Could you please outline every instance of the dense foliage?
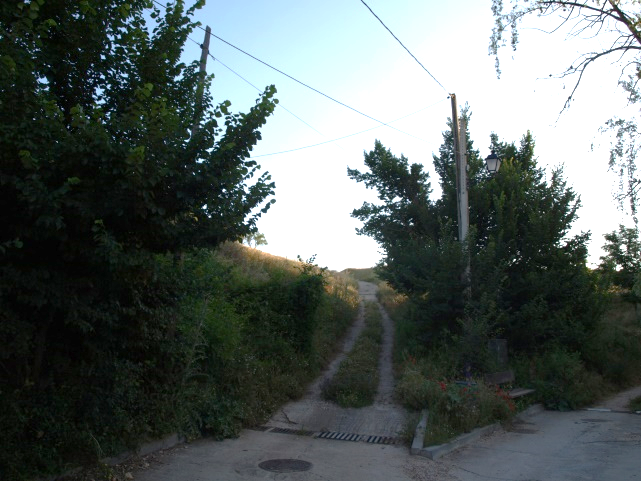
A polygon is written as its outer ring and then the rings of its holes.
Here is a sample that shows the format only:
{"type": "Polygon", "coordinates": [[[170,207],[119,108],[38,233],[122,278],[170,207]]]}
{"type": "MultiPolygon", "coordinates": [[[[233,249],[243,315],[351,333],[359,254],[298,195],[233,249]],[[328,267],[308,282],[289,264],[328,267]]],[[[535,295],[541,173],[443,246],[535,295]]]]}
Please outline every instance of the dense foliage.
{"type": "Polygon", "coordinates": [[[613,286],[624,291],[629,295],[640,297],[637,291],[641,287],[641,283],[639,277],[641,274],[641,243],[638,228],[630,228],[620,225],[618,231],[613,231],[604,235],[606,243],[603,248],[606,254],[601,257],[600,269],[609,279],[613,286]]]}
{"type": "Polygon", "coordinates": [[[463,348],[461,363],[470,363],[482,369],[485,340],[494,336],[507,337],[512,350],[535,353],[551,343],[561,343],[571,349],[578,349],[598,317],[599,305],[595,279],[586,266],[588,234],[567,235],[577,213],[579,199],[563,178],[562,169],[555,169],[549,175],[537,165],[532,134],[526,133],[519,145],[500,142],[492,135],[491,146],[504,161],[500,171],[493,179],[484,172],[480,155],[468,141],[470,208],[471,231],[466,248],[462,249],[457,237],[456,200],[452,135],[449,131],[444,134],[444,142],[434,160],[443,193],[437,201],[431,200],[429,178],[418,164],[409,165],[407,159],[395,157],[379,143],[364,159],[370,172],[348,171],[350,177],[378,191],[381,205],[366,204],[352,214],[364,223],[360,233],[371,236],[379,242],[386,254],[378,270],[380,277],[412,301],[417,336],[424,344],[454,335],[463,348]],[[462,272],[468,252],[471,258],[471,297],[465,302],[462,272]]]}
{"type": "Polygon", "coordinates": [[[260,130],[275,107],[275,87],[268,87],[247,114],[231,114],[229,101],[214,106],[209,88],[213,77],[199,74],[197,63],[182,63],[183,46],[197,24],[190,17],[203,1],[188,9],[181,0],[160,9],[149,0],[35,0],[28,2],[9,0],[0,2],[0,204],[0,364],[0,427],[5,442],[0,458],[1,479],[61,469],[66,463],[114,452],[141,439],[190,426],[225,435],[250,412],[239,403],[238,383],[225,376],[252,368],[269,377],[284,355],[313,357],[314,317],[323,303],[323,281],[312,271],[260,285],[258,294],[237,287],[229,294],[224,279],[233,271],[189,253],[195,248],[215,247],[228,240],[238,240],[255,232],[256,219],[270,207],[274,184],[248,156],[261,137],[260,130]],[[264,332],[263,352],[247,352],[246,336],[258,339],[256,331],[264,332]],[[252,313],[273,297],[273,308],[252,313]]]}
{"type": "Polygon", "coordinates": [[[60,353],[54,360],[64,374],[47,388],[39,389],[32,385],[11,390],[3,380],[0,400],[0,429],[3,434],[3,449],[0,453],[0,474],[3,480],[29,479],[35,475],[55,474],[82,463],[92,463],[101,458],[134,448],[143,442],[174,432],[193,437],[205,434],[220,438],[236,435],[241,427],[260,424],[283,402],[301,395],[304,387],[334,355],[336,342],[353,320],[358,304],[357,289],[344,279],[327,273],[308,263],[298,263],[267,255],[235,243],[224,245],[215,252],[204,250],[185,256],[178,267],[168,255],[157,257],[157,274],[175,293],[177,284],[183,295],[176,306],[161,305],[151,308],[149,314],[155,321],[146,324],[143,332],[122,328],[101,338],[96,334],[88,335],[82,346],[91,345],[93,355],[66,359],[60,353]]]}
{"type": "Polygon", "coordinates": [[[0,43],[0,200],[5,207],[0,218],[3,228],[0,296],[2,300],[2,344],[13,346],[1,359],[14,387],[33,384],[41,388],[56,382],[55,363],[45,361],[62,349],[64,358],[82,350],[87,334],[110,331],[145,329],[145,309],[164,301],[162,291],[169,297],[177,295],[152,286],[157,278],[149,261],[154,253],[178,252],[194,246],[214,246],[226,240],[239,238],[253,229],[262,203],[274,190],[266,173],[248,188],[247,182],[259,167],[246,157],[260,137],[259,130],[274,107],[272,86],[248,114],[230,115],[227,102],[213,109],[207,88],[200,109],[195,94],[198,78],[195,64],[188,66],[180,62],[183,44],[194,26],[180,1],[162,13],[154,9],[155,26],[145,24],[147,2],[82,2],[37,0],[30,3],[4,2],[0,8],[0,25],[4,31],[0,43]],[[200,125],[197,133],[189,135],[193,121],[200,125]]]}

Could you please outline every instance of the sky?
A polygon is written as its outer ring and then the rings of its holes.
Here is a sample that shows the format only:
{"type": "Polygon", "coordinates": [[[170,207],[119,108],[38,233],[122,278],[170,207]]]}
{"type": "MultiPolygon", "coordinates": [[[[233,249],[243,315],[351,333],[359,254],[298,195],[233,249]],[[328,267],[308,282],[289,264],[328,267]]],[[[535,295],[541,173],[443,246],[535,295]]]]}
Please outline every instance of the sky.
{"type": "MultiPolygon", "coordinates": [[[[347,178],[347,167],[364,170],[363,154],[372,150],[377,139],[396,156],[405,155],[411,163],[421,163],[430,174],[436,199],[440,194],[431,154],[437,153],[452,110],[448,95],[455,92],[459,106],[469,105],[472,115],[469,127],[472,140],[483,157],[489,155],[490,133],[495,132],[503,142],[518,142],[528,130],[534,135],[539,165],[551,169],[562,164],[568,184],[581,196],[582,207],[571,233],[591,230],[590,263],[598,263],[604,234],[631,222],[613,200],[617,179],[608,169],[609,139],[598,132],[601,125],[626,109],[625,97],[617,86],[619,69],[605,61],[595,67],[582,81],[570,108],[560,114],[575,78],[555,79],[589,46],[596,49],[604,39],[567,38],[562,31],[552,35],[539,31],[545,24],[533,19],[521,33],[518,51],[505,48],[501,53],[501,78],[497,78],[493,58],[487,54],[492,25],[491,0],[366,0],[368,5],[426,68],[429,75],[385,29],[360,0],[270,0],[210,0],[193,18],[211,27],[213,34],[346,105],[404,132],[388,128],[297,83],[212,36],[207,71],[216,75],[211,89],[216,102],[231,100],[233,112],[245,112],[254,104],[260,92],[268,85],[275,84],[280,105],[262,130],[262,139],[251,154],[276,183],[275,205],[259,220],[258,227],[269,243],[259,249],[277,256],[308,259],[315,254],[318,265],[334,270],[373,267],[383,256],[373,239],[355,234],[361,224],[349,215],[365,201],[376,201],[376,193],[347,178]]],[[[184,52],[186,61],[200,58],[200,47],[189,41],[184,52]]],[[[191,38],[202,43],[204,32],[196,29],[191,38]]]]}

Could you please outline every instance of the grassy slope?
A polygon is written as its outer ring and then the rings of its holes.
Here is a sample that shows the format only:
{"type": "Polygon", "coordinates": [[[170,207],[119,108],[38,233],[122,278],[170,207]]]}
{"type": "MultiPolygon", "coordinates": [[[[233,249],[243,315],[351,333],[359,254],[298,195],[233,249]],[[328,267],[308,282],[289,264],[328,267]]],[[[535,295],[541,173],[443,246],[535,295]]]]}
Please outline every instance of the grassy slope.
{"type": "Polygon", "coordinates": [[[235,436],[240,428],[264,421],[281,404],[302,394],[304,387],[332,357],[338,341],[355,318],[359,299],[355,282],[342,275],[321,272],[318,268],[266,254],[237,244],[226,244],[215,252],[203,250],[183,257],[180,263],[164,256],[158,256],[159,273],[172,277],[182,294],[176,306],[160,306],[154,316],[164,316],[171,329],[156,332],[127,359],[116,351],[112,357],[96,359],[98,367],[84,366],[92,377],[85,377],[72,371],[50,395],[42,396],[30,388],[2,394],[0,405],[2,412],[20,414],[0,417],[5,449],[0,452],[0,479],[14,480],[31,479],[59,473],[79,464],[91,463],[171,432],[180,432],[190,437],[209,435],[219,438],[235,436]]]}

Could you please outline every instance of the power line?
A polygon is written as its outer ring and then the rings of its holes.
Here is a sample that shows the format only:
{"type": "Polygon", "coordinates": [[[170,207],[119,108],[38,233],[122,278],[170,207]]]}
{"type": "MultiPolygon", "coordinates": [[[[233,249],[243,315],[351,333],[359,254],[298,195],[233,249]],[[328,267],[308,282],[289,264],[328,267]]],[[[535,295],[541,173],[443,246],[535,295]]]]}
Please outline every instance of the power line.
{"type": "MultiPolygon", "coordinates": [[[[418,137],[396,128],[390,125],[364,113],[320,91],[278,69],[225,40],[212,33],[211,35],[222,42],[246,55],[255,60],[285,76],[305,87],[321,95],[338,104],[355,112],[380,124],[388,127],[399,132],[419,140],[423,140],[418,137]]],[[[156,4],[164,8],[166,8],[156,0],[151,0],[156,4]]],[[[206,32],[206,29],[200,25],[196,25],[196,27],[206,32]]]]}
{"type": "MultiPolygon", "coordinates": [[[[373,130],[380,128],[382,126],[377,126],[369,129],[346,135],[341,137],[326,141],[315,144],[277,152],[267,154],[255,155],[251,158],[256,158],[270,156],[298,151],[323,145],[341,140],[367,132],[373,130]]],[[[447,97],[436,102],[424,108],[391,121],[388,123],[396,122],[398,121],[416,114],[433,107],[448,99],[450,97],[447,97]]],[[[426,140],[416,137],[415,138],[424,142],[428,142],[426,140]]]]}
{"type": "MultiPolygon", "coordinates": [[[[208,51],[208,55],[213,60],[219,63],[242,80],[255,89],[259,92],[262,92],[262,90],[231,68],[224,63],[218,58],[209,52],[208,51]]],[[[281,102],[276,105],[281,108],[313,130],[323,136],[323,134],[304,120],[283,106],[281,102]]],[[[188,36],[187,38],[202,48],[202,44],[188,36]]]]}
{"type": "MultiPolygon", "coordinates": [[[[211,35],[222,42],[246,55],[255,60],[283,75],[305,87],[321,95],[338,104],[374,121],[411,137],[418,138],[377,119],[358,110],[324,93],[295,78],[273,66],[254,56],[225,40],[212,33],[211,35]]],[[[198,26],[201,30],[205,30],[202,26],[198,26]]]]}
{"type": "MultiPolygon", "coordinates": [[[[319,134],[324,135],[319,131],[307,122],[282,105],[281,101],[276,105],[281,108],[300,121],[319,134]]],[[[255,88],[257,91],[262,92],[260,89],[239,74],[225,64],[217,58],[215,58],[210,54],[212,58],[230,71],[236,75],[251,86],[255,88]]]]}
{"type": "Polygon", "coordinates": [[[427,69],[412,53],[400,40],[385,24],[376,14],[369,6],[364,0],[360,0],[363,4],[385,28],[410,55],[430,76],[440,87],[447,92],[445,88],[427,69]]]}

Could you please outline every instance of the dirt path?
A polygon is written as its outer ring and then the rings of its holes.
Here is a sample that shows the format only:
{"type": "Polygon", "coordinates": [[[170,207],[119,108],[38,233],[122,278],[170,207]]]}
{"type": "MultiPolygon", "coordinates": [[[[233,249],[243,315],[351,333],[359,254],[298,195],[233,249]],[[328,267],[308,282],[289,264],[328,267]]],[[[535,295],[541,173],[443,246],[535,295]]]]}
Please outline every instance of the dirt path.
{"type": "MultiPolygon", "coordinates": [[[[303,399],[287,405],[269,421],[268,426],[283,430],[244,430],[238,438],[220,442],[204,439],[140,460],[140,469],[132,464],[126,470],[133,472],[115,479],[132,479],[140,481],[237,481],[258,480],[303,481],[454,481],[519,480],[636,479],[641,469],[638,447],[641,442],[641,417],[632,414],[580,411],[566,413],[542,412],[511,428],[481,439],[436,461],[417,456],[410,456],[407,447],[398,445],[378,445],[367,442],[331,441],[308,435],[294,436],[306,430],[395,436],[404,425],[405,412],[393,402],[392,395],[394,382],[391,368],[392,324],[384,314],[386,344],[381,353],[381,382],[375,405],[360,409],[344,409],[322,400],[319,389],[323,381],[331,377],[363,328],[363,307],[344,342],[343,352],[311,386],[303,399]],[[307,462],[311,467],[305,471],[268,472],[261,468],[262,462],[284,460],[307,462]]],[[[604,402],[603,407],[619,408],[639,392],[640,387],[620,394],[604,402]]],[[[361,297],[365,300],[375,300],[376,286],[360,282],[361,297]]]]}
{"type": "Polygon", "coordinates": [[[359,293],[362,299],[357,318],[346,338],[341,352],[315,382],[311,384],[306,394],[302,399],[287,404],[269,420],[266,426],[274,428],[320,432],[331,432],[367,436],[378,436],[394,438],[402,434],[405,427],[406,414],[403,408],[393,401],[394,381],[392,360],[394,328],[391,320],[383,308],[379,305],[383,320],[384,333],[379,364],[379,386],[374,405],[363,408],[342,408],[333,403],[322,399],[321,392],[323,384],[332,378],[342,361],[352,348],[364,326],[364,301],[378,302],[376,296],[377,286],[367,282],[359,282],[359,293]]]}

